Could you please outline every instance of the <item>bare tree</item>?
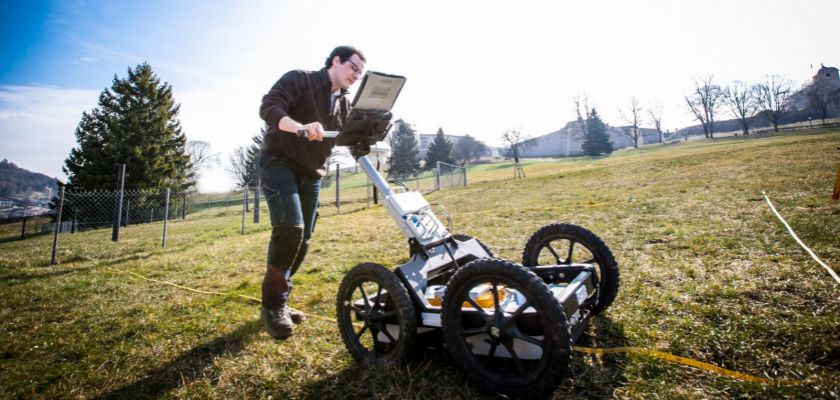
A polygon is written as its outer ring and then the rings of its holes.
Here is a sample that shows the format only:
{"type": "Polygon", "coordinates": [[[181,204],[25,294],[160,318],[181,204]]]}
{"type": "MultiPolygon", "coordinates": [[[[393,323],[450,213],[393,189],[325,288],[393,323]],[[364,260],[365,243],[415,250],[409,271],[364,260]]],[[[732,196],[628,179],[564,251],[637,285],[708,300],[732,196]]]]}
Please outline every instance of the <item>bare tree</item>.
{"type": "Polygon", "coordinates": [[[230,157],[230,163],[226,170],[239,188],[246,188],[252,184],[253,172],[249,160],[247,147],[243,146],[238,146],[232,153],[230,157]]]}
{"type": "Polygon", "coordinates": [[[657,101],[650,106],[647,111],[651,122],[656,130],[658,134],[660,143],[664,143],[664,133],[662,130],[662,121],[663,107],[661,103],[657,101]]]}
{"type": "Polygon", "coordinates": [[[581,137],[585,136],[588,131],[587,122],[590,116],[590,109],[588,104],[589,100],[588,95],[584,94],[580,94],[573,99],[575,106],[575,110],[580,130],[580,133],[572,136],[577,137],[581,137]],[[581,106],[583,106],[583,115],[581,112],[581,106]]]}
{"type": "Polygon", "coordinates": [[[724,89],[724,102],[729,108],[731,112],[739,121],[741,125],[743,135],[749,135],[749,124],[757,110],[757,106],[754,89],[748,83],[741,81],[733,81],[731,85],[724,89]]]}
{"type": "Polygon", "coordinates": [[[721,98],[723,94],[720,86],[713,83],[713,75],[703,78],[694,77],[694,88],[692,94],[685,97],[686,103],[697,120],[701,122],[704,132],[705,138],[713,138],[714,123],[714,119],[716,112],[720,105],[721,98]]]}
{"type": "Polygon", "coordinates": [[[513,155],[516,164],[519,163],[520,152],[523,147],[527,147],[530,143],[528,141],[530,138],[523,134],[519,128],[507,130],[501,137],[502,140],[508,153],[513,155]]]}
{"type": "Polygon", "coordinates": [[[189,140],[186,144],[186,151],[190,158],[192,167],[191,172],[197,179],[200,175],[200,171],[204,169],[219,165],[220,161],[219,154],[211,152],[211,147],[208,142],[196,140],[189,140]]]}
{"type": "Polygon", "coordinates": [[[488,151],[488,147],[468,134],[454,143],[451,155],[454,160],[459,161],[462,166],[471,161],[478,159],[488,151]]]}
{"type": "Polygon", "coordinates": [[[246,188],[256,184],[256,176],[259,172],[259,162],[264,135],[267,127],[264,127],[261,133],[252,137],[252,144],[249,146],[242,146],[238,147],[231,153],[229,166],[225,168],[226,170],[234,180],[237,186],[241,188],[246,188]]]}
{"type": "Polygon", "coordinates": [[[636,97],[631,97],[630,107],[626,111],[619,109],[619,113],[622,119],[632,125],[626,127],[622,132],[633,141],[634,148],[638,148],[639,142],[642,136],[640,128],[641,119],[643,111],[636,97]]]}
{"type": "Polygon", "coordinates": [[[778,127],[779,121],[783,115],[789,111],[791,105],[788,100],[792,93],[793,82],[785,77],[777,75],[768,75],[760,82],[754,86],[755,90],[754,94],[758,105],[759,114],[770,122],[774,128],[774,132],[778,132],[778,127]]]}

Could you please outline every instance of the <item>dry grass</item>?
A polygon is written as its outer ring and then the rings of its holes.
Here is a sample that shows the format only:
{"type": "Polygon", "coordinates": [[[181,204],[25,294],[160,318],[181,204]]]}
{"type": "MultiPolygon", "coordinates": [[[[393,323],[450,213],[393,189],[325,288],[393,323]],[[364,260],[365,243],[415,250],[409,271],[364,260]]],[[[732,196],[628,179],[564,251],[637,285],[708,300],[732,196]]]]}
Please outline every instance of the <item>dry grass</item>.
{"type": "MultiPolygon", "coordinates": [[[[572,373],[555,394],[557,398],[837,398],[840,394],[840,287],[792,241],[762,200],[764,189],[797,232],[829,265],[840,266],[840,207],[828,200],[837,165],[840,131],[818,132],[730,139],[620,152],[605,158],[544,161],[525,164],[528,180],[513,181],[510,165],[481,165],[470,170],[470,187],[433,193],[428,200],[445,204],[455,218],[455,230],[479,237],[501,257],[517,261],[529,235],[544,224],[561,221],[582,224],[598,234],[611,246],[622,268],[622,286],[615,304],[592,323],[582,341],[584,345],[648,347],[755,375],[782,378],[819,377],[814,383],[796,387],[745,383],[640,355],[614,355],[600,359],[576,353],[572,373]]],[[[167,249],[160,249],[159,239],[126,231],[120,243],[109,242],[110,232],[91,232],[61,236],[60,265],[49,267],[49,237],[37,237],[0,246],[0,398],[264,398],[482,398],[440,354],[432,353],[421,359],[395,368],[367,370],[356,367],[344,349],[333,321],[335,293],[342,275],[355,264],[370,261],[396,267],[408,257],[402,236],[381,208],[359,211],[336,216],[326,208],[316,230],[316,242],[296,282],[292,304],[313,316],[288,340],[276,343],[260,329],[257,306],[234,298],[203,295],[143,281],[122,272],[126,270],[204,290],[234,292],[258,297],[268,233],[266,224],[248,226],[248,235],[239,235],[240,216],[233,214],[173,223],[167,249]]]]}

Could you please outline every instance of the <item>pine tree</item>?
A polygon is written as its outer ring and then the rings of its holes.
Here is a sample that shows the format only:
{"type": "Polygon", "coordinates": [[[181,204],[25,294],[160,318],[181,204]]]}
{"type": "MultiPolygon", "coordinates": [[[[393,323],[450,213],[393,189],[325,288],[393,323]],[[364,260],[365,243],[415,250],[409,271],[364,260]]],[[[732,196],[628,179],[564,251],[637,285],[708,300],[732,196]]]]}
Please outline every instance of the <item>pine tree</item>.
{"type": "Polygon", "coordinates": [[[454,161],[451,156],[452,144],[445,136],[442,128],[439,128],[433,142],[428,147],[425,160],[425,169],[429,170],[436,167],[438,161],[450,164],[454,164],[454,161]]]}
{"type": "Polygon", "coordinates": [[[417,140],[415,137],[415,131],[405,122],[398,122],[395,129],[391,134],[390,144],[392,153],[389,162],[390,168],[389,175],[399,177],[405,177],[417,173],[420,169],[419,156],[419,148],[417,140]]]}
{"type": "Polygon", "coordinates": [[[87,189],[114,189],[117,185],[118,164],[126,164],[126,188],[186,188],[195,185],[190,158],[185,149],[186,139],[177,117],[180,105],[174,102],[171,86],[158,78],[146,62],[132,69],[128,68],[128,78],[120,79],[115,75],[111,89],[106,89],[100,94],[97,107],[89,112],[84,112],[75,132],[78,145],[72,149],[62,170],[69,175],[68,186],[87,189]]]}
{"type": "Polygon", "coordinates": [[[613,144],[608,135],[606,126],[599,116],[595,108],[593,108],[586,122],[587,131],[584,136],[582,147],[584,154],[591,156],[603,154],[610,154],[613,150],[613,144]]]}

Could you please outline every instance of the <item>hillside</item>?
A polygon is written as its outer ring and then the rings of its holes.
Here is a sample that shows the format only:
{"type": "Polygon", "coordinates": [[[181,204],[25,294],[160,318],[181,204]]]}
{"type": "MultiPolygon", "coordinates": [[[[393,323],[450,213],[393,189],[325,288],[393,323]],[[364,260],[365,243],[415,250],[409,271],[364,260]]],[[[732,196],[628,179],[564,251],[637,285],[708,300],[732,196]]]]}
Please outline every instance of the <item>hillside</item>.
{"type": "MultiPolygon", "coordinates": [[[[747,382],[637,353],[619,353],[600,357],[574,351],[571,372],[555,394],[555,399],[647,399],[836,398],[840,390],[840,303],[837,283],[797,245],[769,209],[761,193],[765,191],[802,240],[835,270],[840,264],[840,205],[828,199],[840,159],[840,129],[719,139],[622,151],[603,157],[524,162],[527,179],[514,180],[511,162],[470,167],[470,186],[431,193],[429,202],[444,204],[454,218],[452,230],[480,238],[498,257],[518,261],[528,236],[545,224],[560,222],[580,224],[595,232],[610,246],[621,268],[621,286],[615,303],[591,323],[578,345],[598,348],[639,347],[700,361],[749,375],[773,379],[773,384],[747,382]],[[783,380],[808,380],[794,385],[783,380]]],[[[60,235],[59,266],[49,267],[51,238],[45,236],[0,244],[0,398],[102,398],[455,399],[498,398],[480,393],[441,352],[423,352],[406,364],[367,369],[356,365],[344,347],[334,320],[337,288],[348,269],[362,262],[374,262],[393,268],[408,260],[406,241],[381,206],[339,215],[321,213],[308,258],[295,278],[291,305],[308,313],[309,319],[286,341],[274,341],[261,329],[258,304],[235,295],[259,297],[269,224],[248,225],[246,235],[239,235],[241,215],[234,213],[172,221],[166,249],[160,247],[159,225],[127,227],[119,243],[110,242],[110,229],[60,235]],[[162,280],[198,290],[233,294],[208,295],[166,285],[162,280]]]]}
{"type": "Polygon", "coordinates": [[[13,163],[3,159],[0,163],[0,198],[9,199],[30,205],[45,205],[49,200],[50,189],[55,191],[57,187],[55,179],[43,174],[29,171],[19,167],[13,163]]]}
{"type": "Polygon", "coordinates": [[[55,178],[51,178],[43,174],[29,171],[19,167],[4,158],[0,163],[0,218],[16,217],[23,213],[38,214],[48,211],[46,207],[50,199],[50,193],[56,193],[57,187],[55,178]]]}

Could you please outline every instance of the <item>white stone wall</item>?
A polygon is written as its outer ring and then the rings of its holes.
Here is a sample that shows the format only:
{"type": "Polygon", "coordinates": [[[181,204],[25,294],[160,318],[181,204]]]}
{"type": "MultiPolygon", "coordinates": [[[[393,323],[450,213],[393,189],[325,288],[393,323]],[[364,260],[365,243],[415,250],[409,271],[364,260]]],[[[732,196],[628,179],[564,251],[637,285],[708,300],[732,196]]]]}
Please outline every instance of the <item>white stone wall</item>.
{"type": "MultiPolygon", "coordinates": [[[[566,124],[566,126],[560,130],[532,139],[523,143],[525,144],[520,150],[520,157],[550,157],[573,156],[582,155],[582,137],[580,128],[576,120],[566,124]]],[[[632,139],[623,133],[624,127],[608,127],[608,132],[613,143],[614,149],[633,147],[633,143],[632,139]]],[[[641,128],[642,134],[639,144],[654,143],[659,142],[659,137],[654,129],[641,128]]]]}

